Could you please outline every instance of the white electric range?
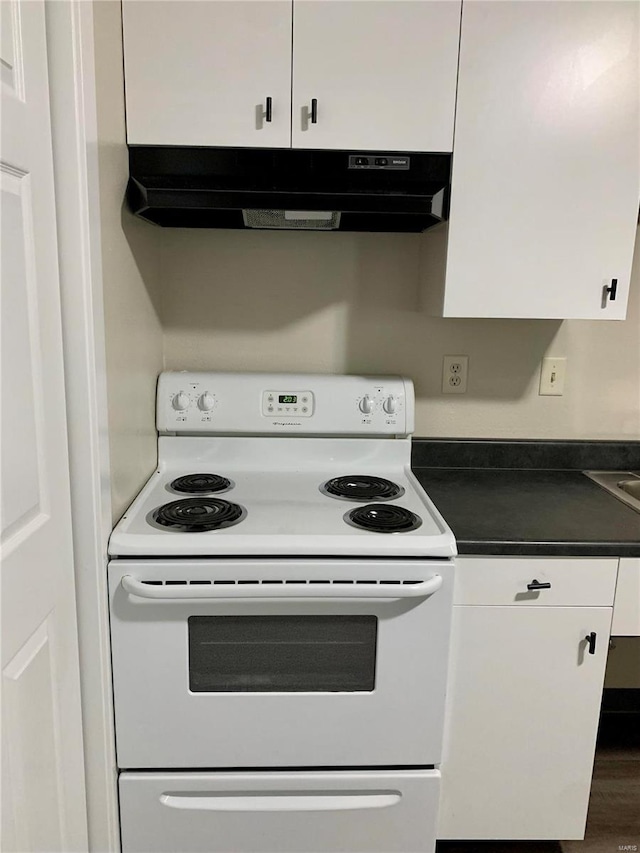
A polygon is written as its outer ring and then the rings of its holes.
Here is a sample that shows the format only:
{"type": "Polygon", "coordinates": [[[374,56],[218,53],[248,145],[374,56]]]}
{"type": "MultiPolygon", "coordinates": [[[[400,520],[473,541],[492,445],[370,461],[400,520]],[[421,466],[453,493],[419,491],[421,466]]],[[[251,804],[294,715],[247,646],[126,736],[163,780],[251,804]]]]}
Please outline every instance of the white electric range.
{"type": "Polygon", "coordinates": [[[434,849],[453,580],[455,538],[409,469],[414,406],[412,382],[399,377],[186,373],[161,374],[157,400],[159,466],[111,536],[109,573],[116,724],[124,851],[200,851],[404,853],[434,849]]]}

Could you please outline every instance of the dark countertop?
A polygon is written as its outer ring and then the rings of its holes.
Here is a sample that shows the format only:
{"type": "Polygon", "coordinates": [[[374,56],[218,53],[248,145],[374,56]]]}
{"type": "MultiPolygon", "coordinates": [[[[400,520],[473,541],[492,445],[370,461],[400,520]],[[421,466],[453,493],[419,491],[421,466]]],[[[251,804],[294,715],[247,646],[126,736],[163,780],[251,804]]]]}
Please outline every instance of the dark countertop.
{"type": "Polygon", "coordinates": [[[640,470],[640,442],[509,442],[421,440],[414,441],[413,471],[455,534],[460,554],[587,556],[640,556],[640,515],[585,476],[581,470],[640,470]],[[451,466],[457,461],[460,467],[451,466]]]}

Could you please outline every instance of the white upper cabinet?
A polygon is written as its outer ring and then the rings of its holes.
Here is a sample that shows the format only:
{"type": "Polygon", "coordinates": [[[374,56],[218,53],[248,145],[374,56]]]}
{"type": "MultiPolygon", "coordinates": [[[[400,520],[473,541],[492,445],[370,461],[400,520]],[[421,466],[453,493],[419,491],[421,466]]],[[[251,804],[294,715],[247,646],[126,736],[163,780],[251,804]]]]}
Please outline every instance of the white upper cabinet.
{"type": "Polygon", "coordinates": [[[292,1],[285,0],[123,0],[123,17],[128,143],[139,145],[290,147],[292,1]]]}
{"type": "Polygon", "coordinates": [[[123,17],[128,143],[135,145],[222,146],[451,152],[452,148],[461,0],[123,0],[123,17]]]}
{"type": "Polygon", "coordinates": [[[294,0],[292,144],[294,148],[395,150],[452,152],[461,3],[449,0],[294,0]]]}
{"type": "Polygon", "coordinates": [[[639,4],[627,2],[487,2],[468,0],[463,9],[445,292],[442,308],[443,316],[470,317],[619,319],[625,317],[639,198],[639,124],[640,78],[638,62],[639,4]],[[605,290],[616,281],[615,299],[605,290]]]}

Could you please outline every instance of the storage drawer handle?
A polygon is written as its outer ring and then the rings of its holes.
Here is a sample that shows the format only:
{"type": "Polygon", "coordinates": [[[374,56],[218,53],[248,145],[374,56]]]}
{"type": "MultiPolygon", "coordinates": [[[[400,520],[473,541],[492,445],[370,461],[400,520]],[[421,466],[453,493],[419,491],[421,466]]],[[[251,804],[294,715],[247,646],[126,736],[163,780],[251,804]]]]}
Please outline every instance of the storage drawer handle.
{"type": "Polygon", "coordinates": [[[206,793],[165,793],[160,796],[161,803],[171,808],[197,810],[233,812],[268,812],[360,810],[364,809],[385,808],[399,804],[402,794],[398,791],[380,791],[376,792],[353,794],[349,793],[337,794],[284,792],[271,794],[259,793],[233,796],[228,794],[206,793]]]}
{"type": "Polygon", "coordinates": [[[530,583],[527,584],[527,589],[530,591],[534,591],[544,589],[551,589],[551,583],[547,582],[541,582],[534,578],[530,583]]]}
{"type": "Polygon", "coordinates": [[[596,636],[597,638],[596,632],[591,632],[584,637],[588,645],[588,651],[590,655],[595,655],[596,651],[596,636]]]}
{"type": "Polygon", "coordinates": [[[234,583],[217,585],[197,586],[188,585],[180,586],[149,585],[129,575],[123,575],[121,582],[122,587],[129,595],[140,598],[168,601],[187,600],[211,601],[222,599],[291,599],[309,598],[320,599],[397,599],[426,597],[438,591],[443,585],[442,575],[434,574],[430,579],[415,583],[392,585],[375,584],[369,585],[343,585],[339,583],[323,585],[307,584],[285,584],[278,586],[268,584],[240,585],[234,583]]]}

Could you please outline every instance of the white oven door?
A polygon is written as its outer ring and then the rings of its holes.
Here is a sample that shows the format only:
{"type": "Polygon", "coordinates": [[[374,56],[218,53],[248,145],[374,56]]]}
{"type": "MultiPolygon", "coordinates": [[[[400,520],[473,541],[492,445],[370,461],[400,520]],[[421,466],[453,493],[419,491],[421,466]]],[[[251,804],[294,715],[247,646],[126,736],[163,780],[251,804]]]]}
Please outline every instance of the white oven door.
{"type": "Polygon", "coordinates": [[[298,853],[431,853],[434,849],[440,773],[433,770],[396,772],[363,772],[163,773],[124,772],[120,777],[122,853],[298,853]]]}
{"type": "Polygon", "coordinates": [[[452,565],[443,560],[273,560],[116,560],[109,565],[112,644],[118,761],[120,768],[195,768],[411,766],[435,765],[440,762],[452,592],[452,565]]]}

